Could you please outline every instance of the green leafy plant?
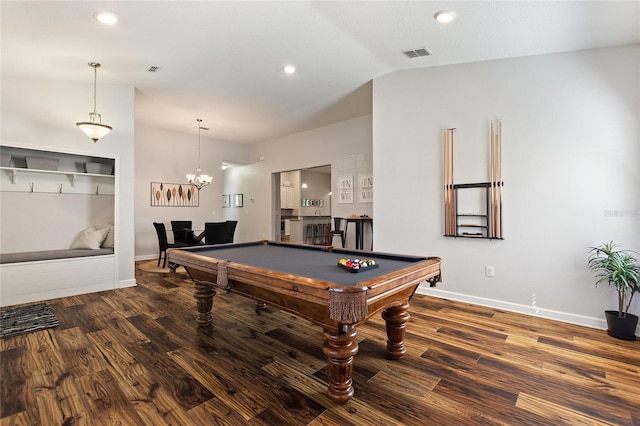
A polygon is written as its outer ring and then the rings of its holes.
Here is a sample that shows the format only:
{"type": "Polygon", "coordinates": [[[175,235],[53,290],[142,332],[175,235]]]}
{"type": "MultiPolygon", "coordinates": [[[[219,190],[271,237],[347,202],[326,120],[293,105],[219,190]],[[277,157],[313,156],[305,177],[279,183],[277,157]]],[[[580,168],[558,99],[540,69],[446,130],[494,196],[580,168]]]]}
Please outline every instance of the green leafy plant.
{"type": "Polygon", "coordinates": [[[597,279],[596,285],[606,282],[610,285],[614,285],[618,294],[618,317],[625,318],[635,293],[640,291],[640,262],[633,256],[629,250],[617,250],[613,242],[604,243],[597,247],[590,247],[590,256],[588,260],[588,267],[595,275],[597,279]]]}

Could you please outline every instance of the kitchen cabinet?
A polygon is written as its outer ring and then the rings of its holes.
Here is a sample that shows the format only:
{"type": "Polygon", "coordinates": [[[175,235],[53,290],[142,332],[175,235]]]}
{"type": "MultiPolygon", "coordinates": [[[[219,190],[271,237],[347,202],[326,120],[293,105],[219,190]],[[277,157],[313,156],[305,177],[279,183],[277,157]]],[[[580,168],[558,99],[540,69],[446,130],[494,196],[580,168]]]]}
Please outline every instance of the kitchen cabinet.
{"type": "Polygon", "coordinates": [[[290,186],[286,186],[282,185],[280,194],[281,198],[281,208],[285,208],[289,209],[298,208],[296,201],[294,197],[294,188],[290,186]]]}
{"type": "Polygon", "coordinates": [[[280,196],[281,208],[292,209],[299,209],[300,197],[300,171],[291,171],[289,172],[284,172],[280,173],[280,196]]]}

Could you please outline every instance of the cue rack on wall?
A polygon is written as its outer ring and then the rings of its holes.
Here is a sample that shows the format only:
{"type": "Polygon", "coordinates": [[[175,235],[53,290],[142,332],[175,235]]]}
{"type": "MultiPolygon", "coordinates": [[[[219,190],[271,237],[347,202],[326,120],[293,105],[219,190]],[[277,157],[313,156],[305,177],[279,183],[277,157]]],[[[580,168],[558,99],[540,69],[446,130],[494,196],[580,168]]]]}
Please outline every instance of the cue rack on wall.
{"type": "Polygon", "coordinates": [[[501,143],[502,125],[499,119],[496,125],[491,121],[489,126],[490,140],[489,170],[490,182],[454,184],[453,180],[454,164],[453,153],[455,128],[444,129],[444,146],[443,178],[444,182],[444,236],[453,237],[489,239],[503,239],[503,189],[504,183],[502,179],[502,152],[501,143]],[[466,195],[473,190],[475,197],[475,206],[478,210],[473,212],[459,213],[460,199],[470,199],[466,195]]]}

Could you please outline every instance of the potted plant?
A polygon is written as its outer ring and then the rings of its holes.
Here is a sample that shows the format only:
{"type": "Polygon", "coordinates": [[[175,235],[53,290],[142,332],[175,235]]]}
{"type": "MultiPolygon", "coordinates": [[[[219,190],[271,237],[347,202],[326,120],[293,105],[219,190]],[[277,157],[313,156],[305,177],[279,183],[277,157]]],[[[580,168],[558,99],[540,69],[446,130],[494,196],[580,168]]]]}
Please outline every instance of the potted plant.
{"type": "Polygon", "coordinates": [[[605,311],[608,328],[607,332],[611,336],[626,340],[635,340],[635,332],[638,321],[638,316],[628,313],[633,297],[636,292],[640,293],[640,262],[627,250],[617,250],[613,242],[608,242],[596,247],[591,247],[588,266],[597,278],[596,285],[605,282],[616,287],[618,299],[618,310],[605,311]]]}

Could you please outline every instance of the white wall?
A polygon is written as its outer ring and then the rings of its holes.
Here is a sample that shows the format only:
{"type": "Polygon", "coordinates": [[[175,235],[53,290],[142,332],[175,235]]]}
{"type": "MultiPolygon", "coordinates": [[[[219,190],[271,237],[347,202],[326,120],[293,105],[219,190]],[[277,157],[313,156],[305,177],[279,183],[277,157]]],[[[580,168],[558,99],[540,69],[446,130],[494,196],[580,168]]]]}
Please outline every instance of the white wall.
{"type": "Polygon", "coordinates": [[[14,192],[0,193],[0,215],[2,222],[2,231],[0,237],[0,253],[15,253],[48,250],[69,249],[79,233],[90,226],[101,228],[108,224],[114,224],[114,196],[83,195],[73,194],[14,192]]]}
{"type": "MultiPolygon", "coordinates": [[[[611,239],[625,248],[640,251],[640,148],[639,138],[640,92],[639,80],[640,46],[634,46],[520,58],[396,72],[374,81],[373,108],[373,166],[375,174],[375,242],[377,250],[442,256],[443,281],[437,289],[421,290],[428,293],[605,328],[603,310],[616,307],[614,290],[607,287],[594,288],[594,279],[586,268],[589,247],[611,239]],[[442,131],[455,126],[455,184],[488,181],[488,121],[500,118],[503,123],[504,241],[443,238],[442,131]],[[495,278],[484,277],[485,264],[495,266],[495,278]]],[[[637,295],[631,311],[640,315],[640,299],[637,295]]]]}
{"type": "MultiPolygon", "coordinates": [[[[279,232],[279,213],[276,209],[275,191],[272,193],[273,173],[331,164],[333,169],[346,157],[361,156],[365,164],[371,165],[372,152],[371,137],[371,116],[368,115],[261,143],[253,147],[251,156],[254,162],[245,166],[232,168],[225,171],[223,192],[227,194],[244,193],[244,207],[224,209],[224,220],[238,220],[235,242],[250,241],[264,238],[275,239],[279,232]]],[[[335,210],[335,200],[332,200],[332,215],[335,210]]]]}
{"type": "Polygon", "coordinates": [[[188,134],[136,124],[136,142],[135,146],[136,158],[135,183],[135,247],[136,259],[150,259],[158,256],[158,240],[152,222],[164,222],[167,229],[171,229],[170,220],[192,220],[194,229],[203,229],[205,222],[223,221],[222,202],[222,161],[228,161],[244,163],[249,162],[250,145],[222,142],[205,136],[206,131],[201,134],[201,167],[204,172],[214,177],[213,183],[200,190],[199,207],[152,207],[150,200],[150,182],[179,183],[187,183],[186,173],[194,173],[198,165],[198,138],[194,116],[194,134],[188,134]]]}
{"type": "Polygon", "coordinates": [[[104,122],[115,129],[96,144],[75,126],[76,122],[88,119],[88,113],[92,110],[93,86],[89,83],[84,84],[2,77],[0,142],[4,145],[100,157],[115,158],[117,174],[115,180],[116,193],[115,228],[117,286],[135,285],[134,268],[134,236],[133,187],[131,183],[134,179],[134,87],[118,85],[99,85],[98,109],[104,122]]]}

